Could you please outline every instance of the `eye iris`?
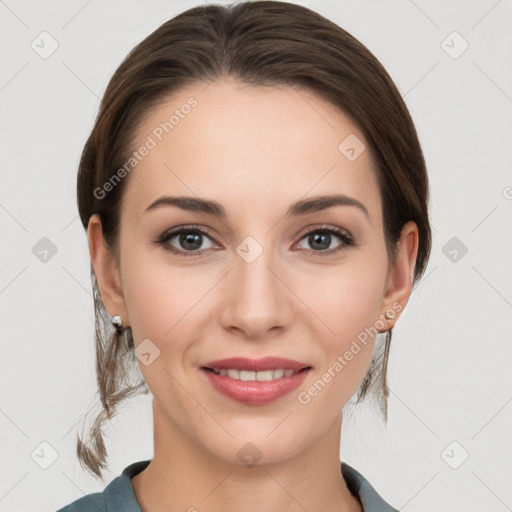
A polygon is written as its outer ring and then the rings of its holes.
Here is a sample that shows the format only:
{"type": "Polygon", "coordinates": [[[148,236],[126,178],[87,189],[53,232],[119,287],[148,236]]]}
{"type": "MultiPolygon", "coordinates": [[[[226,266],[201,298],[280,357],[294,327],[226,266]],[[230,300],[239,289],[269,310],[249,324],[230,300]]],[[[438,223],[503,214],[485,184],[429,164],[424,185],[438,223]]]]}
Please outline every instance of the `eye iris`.
{"type": "Polygon", "coordinates": [[[195,233],[187,233],[185,234],[181,234],[179,240],[183,248],[190,250],[198,249],[201,245],[201,237],[202,235],[195,233]],[[186,245],[190,243],[191,243],[192,247],[186,245]],[[195,243],[194,241],[195,238],[195,243]]]}
{"type": "Polygon", "coordinates": [[[309,241],[314,250],[317,250],[329,248],[331,235],[328,233],[316,233],[309,236],[309,241]],[[320,247],[315,247],[316,244],[320,244],[320,247]],[[326,241],[327,239],[327,243],[325,243],[326,241]]]}

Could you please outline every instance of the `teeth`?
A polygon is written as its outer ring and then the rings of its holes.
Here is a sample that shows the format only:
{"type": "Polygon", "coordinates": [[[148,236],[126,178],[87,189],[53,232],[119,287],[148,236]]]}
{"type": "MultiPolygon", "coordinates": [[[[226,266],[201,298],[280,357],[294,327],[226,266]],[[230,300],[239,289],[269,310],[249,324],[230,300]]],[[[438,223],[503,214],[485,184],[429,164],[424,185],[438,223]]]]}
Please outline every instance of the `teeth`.
{"type": "Polygon", "coordinates": [[[227,370],[227,376],[230,377],[234,379],[240,379],[240,371],[235,369],[231,369],[227,370]]]}
{"type": "Polygon", "coordinates": [[[256,380],[256,372],[252,371],[244,371],[242,370],[238,373],[240,373],[240,380],[245,381],[252,381],[256,380]]]}
{"type": "Polygon", "coordinates": [[[270,381],[274,379],[280,378],[278,371],[266,370],[268,371],[263,371],[255,372],[255,379],[253,380],[262,381],[270,381]]]}
{"type": "Polygon", "coordinates": [[[223,376],[227,376],[231,378],[243,381],[269,381],[286,377],[288,377],[298,372],[290,369],[282,369],[259,371],[259,372],[234,369],[213,369],[216,374],[223,376]]]}

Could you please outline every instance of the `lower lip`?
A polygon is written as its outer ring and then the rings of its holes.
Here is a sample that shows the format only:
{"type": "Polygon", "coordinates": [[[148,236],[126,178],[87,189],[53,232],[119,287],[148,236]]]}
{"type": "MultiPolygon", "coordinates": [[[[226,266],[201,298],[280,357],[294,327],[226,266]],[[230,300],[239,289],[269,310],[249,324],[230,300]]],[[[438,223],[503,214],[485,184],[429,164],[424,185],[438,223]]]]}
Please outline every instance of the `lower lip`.
{"type": "Polygon", "coordinates": [[[243,381],[224,376],[218,375],[209,370],[201,369],[206,375],[214,388],[222,394],[241,403],[256,405],[265,404],[272,402],[288,394],[300,386],[311,369],[303,370],[288,377],[284,377],[270,381],[243,381]]]}

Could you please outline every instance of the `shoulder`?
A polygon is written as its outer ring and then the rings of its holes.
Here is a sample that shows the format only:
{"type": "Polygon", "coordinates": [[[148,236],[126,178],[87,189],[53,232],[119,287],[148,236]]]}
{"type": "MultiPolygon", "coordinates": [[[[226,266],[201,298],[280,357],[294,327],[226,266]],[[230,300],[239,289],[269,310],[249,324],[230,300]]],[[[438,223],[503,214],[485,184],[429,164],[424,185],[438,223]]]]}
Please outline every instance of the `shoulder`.
{"type": "Polygon", "coordinates": [[[364,512],[398,512],[398,510],[394,508],[384,500],[366,478],[354,468],[343,461],[341,464],[341,469],[343,477],[347,484],[347,486],[353,495],[357,496],[361,502],[364,512]]]}
{"type": "Polygon", "coordinates": [[[149,464],[150,460],[145,460],[130,464],[123,470],[122,474],[118,476],[107,485],[104,491],[92,493],[81,497],[57,511],[58,512],[140,512],[141,510],[137,502],[133,489],[131,479],[145,468],[149,464]]]}

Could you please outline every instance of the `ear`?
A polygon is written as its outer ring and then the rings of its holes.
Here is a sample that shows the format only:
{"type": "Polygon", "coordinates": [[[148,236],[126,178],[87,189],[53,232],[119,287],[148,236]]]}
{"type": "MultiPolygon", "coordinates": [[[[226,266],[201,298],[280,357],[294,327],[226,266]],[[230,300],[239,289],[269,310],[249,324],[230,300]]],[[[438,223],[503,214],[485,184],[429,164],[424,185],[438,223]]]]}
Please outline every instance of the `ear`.
{"type": "Polygon", "coordinates": [[[95,214],[90,217],[87,231],[89,250],[91,259],[102,300],[105,307],[111,316],[120,315],[123,322],[123,327],[129,326],[127,310],[122,289],[120,270],[114,256],[109,250],[105,243],[103,235],[101,221],[98,215],[95,214]]]}
{"type": "Polygon", "coordinates": [[[413,285],[414,273],[418,249],[418,229],[416,223],[409,221],[403,226],[400,238],[397,245],[397,249],[395,261],[390,264],[383,297],[381,308],[382,313],[381,317],[386,324],[386,328],[378,332],[385,332],[394,326],[400,314],[405,308],[411,294],[413,285]],[[384,315],[388,311],[395,316],[388,320],[384,315]]]}

